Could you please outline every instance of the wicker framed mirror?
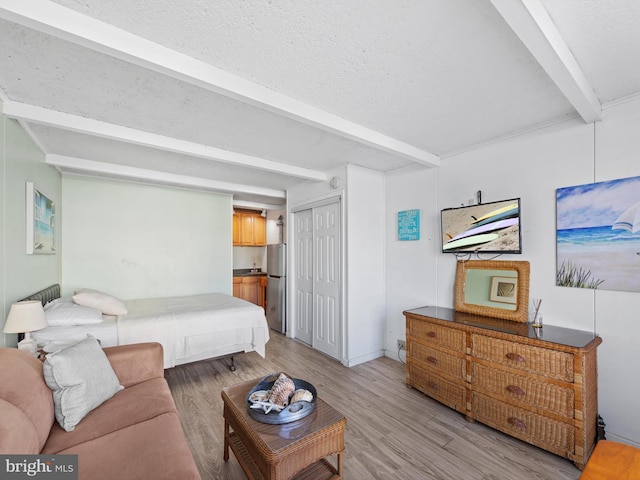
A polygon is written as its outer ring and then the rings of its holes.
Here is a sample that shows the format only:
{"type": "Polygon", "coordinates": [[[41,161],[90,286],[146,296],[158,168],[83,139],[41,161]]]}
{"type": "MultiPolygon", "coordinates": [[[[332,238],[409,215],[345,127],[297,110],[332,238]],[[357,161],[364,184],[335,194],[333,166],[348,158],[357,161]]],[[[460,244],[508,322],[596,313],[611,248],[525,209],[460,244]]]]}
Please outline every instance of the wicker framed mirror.
{"type": "Polygon", "coordinates": [[[459,260],[457,264],[454,298],[454,308],[458,311],[521,322],[527,322],[528,314],[530,265],[528,261],[472,260],[463,261],[459,260]]]}

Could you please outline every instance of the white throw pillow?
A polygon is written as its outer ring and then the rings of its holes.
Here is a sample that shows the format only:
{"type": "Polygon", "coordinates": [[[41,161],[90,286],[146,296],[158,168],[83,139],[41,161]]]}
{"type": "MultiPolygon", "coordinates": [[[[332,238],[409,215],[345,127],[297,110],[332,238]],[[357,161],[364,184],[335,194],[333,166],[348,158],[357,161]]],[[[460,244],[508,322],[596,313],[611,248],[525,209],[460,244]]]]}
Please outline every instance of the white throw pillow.
{"type": "Polygon", "coordinates": [[[127,314],[127,310],[123,303],[118,299],[106,293],[95,290],[83,288],[76,291],[73,300],[77,304],[99,309],[103,313],[109,315],[123,315],[127,314]]]}
{"type": "Polygon", "coordinates": [[[43,366],[43,370],[46,383],[53,392],[54,406],[56,420],[65,431],[73,431],[78,423],[90,412],[123,388],[120,383],[110,363],[95,337],[88,335],[86,339],[53,353],[47,355],[43,366]]]}
{"type": "Polygon", "coordinates": [[[61,298],[48,303],[44,306],[45,316],[49,326],[60,326],[75,325],[94,324],[103,322],[102,312],[98,309],[76,304],[70,299],[63,299],[61,298]]]}

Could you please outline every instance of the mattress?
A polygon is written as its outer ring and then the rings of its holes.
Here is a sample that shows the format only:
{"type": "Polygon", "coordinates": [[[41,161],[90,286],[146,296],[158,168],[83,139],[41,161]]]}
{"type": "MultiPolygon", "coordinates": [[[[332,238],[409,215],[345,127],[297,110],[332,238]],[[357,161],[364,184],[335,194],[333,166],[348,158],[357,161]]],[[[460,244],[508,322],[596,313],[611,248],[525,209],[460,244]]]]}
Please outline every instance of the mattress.
{"type": "Polygon", "coordinates": [[[164,347],[165,369],[184,363],[244,351],[255,351],[263,357],[265,356],[265,345],[269,338],[269,330],[263,308],[241,299],[224,294],[215,293],[188,296],[131,300],[124,302],[128,313],[117,318],[119,344],[126,344],[149,341],[160,342],[164,347]]]}

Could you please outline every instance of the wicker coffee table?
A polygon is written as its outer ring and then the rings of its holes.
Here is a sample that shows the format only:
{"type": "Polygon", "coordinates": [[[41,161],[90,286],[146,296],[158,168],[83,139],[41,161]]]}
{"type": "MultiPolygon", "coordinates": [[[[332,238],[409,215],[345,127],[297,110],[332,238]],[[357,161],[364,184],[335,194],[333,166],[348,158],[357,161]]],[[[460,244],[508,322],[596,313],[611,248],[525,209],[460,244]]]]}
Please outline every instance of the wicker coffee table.
{"type": "Polygon", "coordinates": [[[316,407],[312,413],[306,417],[291,423],[279,425],[272,425],[259,422],[249,416],[246,400],[249,390],[261,380],[256,379],[223,389],[221,394],[224,405],[224,460],[228,461],[230,447],[248,478],[254,480],[342,480],[342,456],[344,449],[344,431],[346,424],[346,417],[318,397],[316,407]],[[326,457],[336,454],[337,466],[333,465],[326,457]]]}

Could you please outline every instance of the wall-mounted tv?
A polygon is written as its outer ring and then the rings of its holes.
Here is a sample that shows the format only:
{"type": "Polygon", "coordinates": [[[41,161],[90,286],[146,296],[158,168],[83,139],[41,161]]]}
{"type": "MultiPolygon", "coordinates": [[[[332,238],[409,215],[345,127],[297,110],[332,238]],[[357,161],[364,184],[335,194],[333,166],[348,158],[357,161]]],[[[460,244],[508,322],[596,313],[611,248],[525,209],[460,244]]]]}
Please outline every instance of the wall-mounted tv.
{"type": "Polygon", "coordinates": [[[503,253],[518,254],[522,253],[521,246],[520,198],[441,210],[442,252],[447,253],[467,253],[471,252],[486,253],[503,253]]]}

